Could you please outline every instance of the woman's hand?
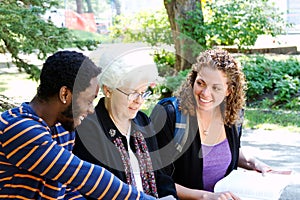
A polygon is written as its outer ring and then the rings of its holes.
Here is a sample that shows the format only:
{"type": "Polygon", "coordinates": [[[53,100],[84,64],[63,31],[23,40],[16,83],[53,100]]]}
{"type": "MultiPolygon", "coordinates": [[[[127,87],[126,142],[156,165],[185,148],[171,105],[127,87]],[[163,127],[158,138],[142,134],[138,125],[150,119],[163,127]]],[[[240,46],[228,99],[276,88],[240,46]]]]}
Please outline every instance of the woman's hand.
{"type": "Polygon", "coordinates": [[[205,194],[200,198],[198,199],[205,200],[239,200],[241,199],[232,193],[228,191],[224,192],[217,192],[219,193],[206,192],[206,194],[205,194]]]}
{"type": "Polygon", "coordinates": [[[268,172],[272,171],[272,168],[270,166],[263,162],[251,156],[245,156],[241,148],[240,147],[239,158],[238,166],[245,169],[251,170],[255,170],[262,173],[263,175],[268,172]]]}
{"type": "Polygon", "coordinates": [[[268,165],[263,162],[260,161],[256,159],[252,159],[254,160],[249,164],[252,164],[253,165],[253,169],[264,174],[268,172],[272,171],[272,168],[268,165]]]}

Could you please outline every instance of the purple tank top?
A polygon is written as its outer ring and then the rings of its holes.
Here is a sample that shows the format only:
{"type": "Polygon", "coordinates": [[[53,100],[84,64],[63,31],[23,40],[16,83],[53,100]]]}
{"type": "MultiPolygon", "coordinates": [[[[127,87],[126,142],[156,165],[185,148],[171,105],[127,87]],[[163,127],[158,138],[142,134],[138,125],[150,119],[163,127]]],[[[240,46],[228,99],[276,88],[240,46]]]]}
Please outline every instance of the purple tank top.
{"type": "Polygon", "coordinates": [[[231,154],[229,144],[227,139],[225,139],[225,140],[213,146],[202,144],[203,162],[203,180],[204,190],[213,192],[214,187],[217,181],[218,181],[223,178],[231,161],[231,154]]]}

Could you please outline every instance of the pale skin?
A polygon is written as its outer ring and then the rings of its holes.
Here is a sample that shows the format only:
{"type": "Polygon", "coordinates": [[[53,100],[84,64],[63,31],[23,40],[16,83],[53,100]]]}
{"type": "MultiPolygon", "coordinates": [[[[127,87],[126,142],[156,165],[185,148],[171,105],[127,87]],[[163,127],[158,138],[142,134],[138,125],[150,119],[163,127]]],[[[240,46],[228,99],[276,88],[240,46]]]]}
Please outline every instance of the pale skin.
{"type": "MultiPolygon", "coordinates": [[[[136,99],[130,101],[128,100],[128,96],[119,91],[115,89],[110,89],[105,85],[104,84],[103,89],[105,96],[105,106],[109,113],[110,117],[114,122],[119,130],[122,134],[127,135],[127,132],[131,124],[131,119],[134,119],[137,113],[144,102],[144,99],[140,96],[136,99]]],[[[136,88],[131,89],[124,87],[117,88],[123,91],[128,94],[131,93],[136,93],[134,92],[141,94],[147,90],[148,86],[145,82],[144,84],[140,84],[135,87],[136,88]]]]}
{"type": "MultiPolygon", "coordinates": [[[[199,130],[199,136],[203,144],[214,145],[226,140],[226,134],[220,108],[220,105],[223,101],[231,93],[228,91],[227,78],[224,72],[207,67],[203,67],[197,76],[193,86],[193,92],[196,103],[196,112],[199,130]],[[204,130],[208,132],[204,135],[204,130]]],[[[180,199],[199,200],[227,200],[231,199],[236,200],[241,199],[228,190],[220,193],[214,193],[202,190],[190,189],[178,184],[176,184],[177,193],[180,199]]],[[[240,147],[238,166],[247,169],[260,171],[264,173],[270,170],[270,167],[254,158],[246,157],[243,153],[240,147]]]]}

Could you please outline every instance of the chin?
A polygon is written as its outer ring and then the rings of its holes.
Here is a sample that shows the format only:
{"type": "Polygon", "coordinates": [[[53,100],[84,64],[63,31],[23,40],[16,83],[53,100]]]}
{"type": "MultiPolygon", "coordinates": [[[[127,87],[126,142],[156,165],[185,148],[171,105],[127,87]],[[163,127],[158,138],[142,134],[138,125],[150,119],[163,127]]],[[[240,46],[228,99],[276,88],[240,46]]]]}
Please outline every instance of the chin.
{"type": "Polygon", "coordinates": [[[77,127],[81,124],[81,120],[76,120],[75,122],[74,120],[73,128],[74,130],[76,126],[77,127]]]}

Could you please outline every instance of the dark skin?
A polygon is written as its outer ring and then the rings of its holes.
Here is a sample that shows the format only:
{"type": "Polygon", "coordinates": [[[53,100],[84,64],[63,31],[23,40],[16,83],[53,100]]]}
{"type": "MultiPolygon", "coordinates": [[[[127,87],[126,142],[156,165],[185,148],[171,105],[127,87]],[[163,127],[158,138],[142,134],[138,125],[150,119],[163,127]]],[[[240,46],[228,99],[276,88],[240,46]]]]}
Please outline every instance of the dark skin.
{"type": "Polygon", "coordinates": [[[67,131],[73,131],[81,122],[87,115],[94,112],[94,108],[92,102],[96,98],[99,91],[99,87],[97,77],[93,77],[90,82],[90,86],[83,91],[79,92],[75,99],[70,89],[65,86],[61,87],[57,95],[50,97],[46,100],[40,99],[36,95],[30,103],[30,105],[37,115],[43,119],[47,123],[49,127],[54,126],[59,121],[67,131]]]}
{"type": "Polygon", "coordinates": [[[70,90],[67,87],[63,86],[60,90],[57,96],[50,97],[48,101],[44,100],[41,99],[36,96],[34,97],[30,103],[30,105],[37,115],[43,119],[50,127],[54,125],[59,121],[64,121],[68,119],[60,113],[64,112],[72,102],[72,94],[70,90]]]}

